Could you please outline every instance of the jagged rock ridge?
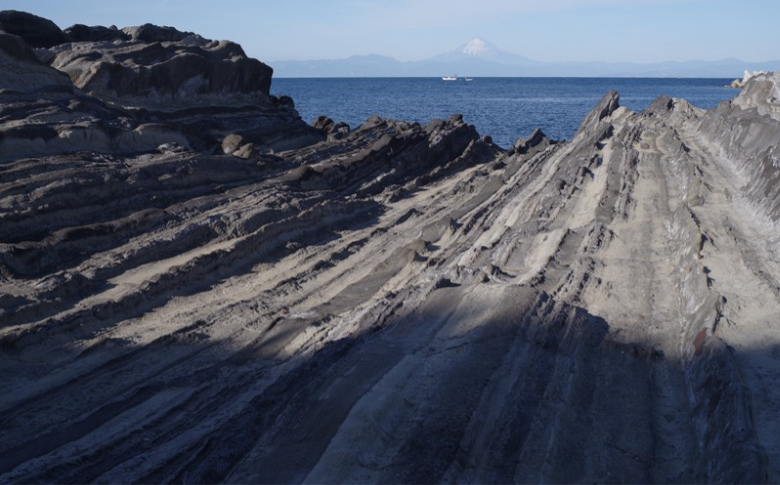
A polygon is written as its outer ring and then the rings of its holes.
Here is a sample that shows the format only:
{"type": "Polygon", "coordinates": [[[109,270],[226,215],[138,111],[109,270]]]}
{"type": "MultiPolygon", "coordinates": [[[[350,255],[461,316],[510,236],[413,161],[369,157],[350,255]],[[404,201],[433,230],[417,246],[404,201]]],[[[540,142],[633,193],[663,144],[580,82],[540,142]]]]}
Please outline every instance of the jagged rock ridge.
{"type": "Polygon", "coordinates": [[[280,483],[391,482],[777,482],[780,427],[776,318],[780,311],[776,148],[779,74],[756,76],[736,99],[708,112],[663,96],[639,114],[620,106],[618,93],[607,93],[570,142],[554,143],[539,131],[506,152],[457,116],[425,126],[373,117],[353,131],[324,117],[306,128],[286,99],[247,99],[235,83],[224,99],[196,90],[187,100],[135,91],[80,90],[73,71],[67,76],[46,63],[130,53],[138,66],[147,49],[159,53],[151,68],[188,49],[167,30],[147,41],[122,37],[105,49],[92,35],[34,52],[21,37],[1,33],[0,248],[0,479],[4,482],[280,483]],[[155,137],[132,140],[153,122],[155,137]],[[257,116],[264,121],[250,129],[236,129],[257,116]],[[275,132],[275,149],[265,142],[275,132]]]}

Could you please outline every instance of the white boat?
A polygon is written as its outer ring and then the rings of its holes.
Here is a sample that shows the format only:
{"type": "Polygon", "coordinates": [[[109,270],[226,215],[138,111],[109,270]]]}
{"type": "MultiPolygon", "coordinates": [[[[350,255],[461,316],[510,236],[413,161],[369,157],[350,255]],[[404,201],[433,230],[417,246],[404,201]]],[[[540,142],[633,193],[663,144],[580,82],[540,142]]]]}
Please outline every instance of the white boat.
{"type": "Polygon", "coordinates": [[[466,77],[465,80],[466,81],[468,82],[473,81],[473,78],[470,78],[466,77]]]}
{"type": "Polygon", "coordinates": [[[442,77],[443,82],[444,81],[457,81],[458,79],[457,75],[453,76],[442,77]]]}

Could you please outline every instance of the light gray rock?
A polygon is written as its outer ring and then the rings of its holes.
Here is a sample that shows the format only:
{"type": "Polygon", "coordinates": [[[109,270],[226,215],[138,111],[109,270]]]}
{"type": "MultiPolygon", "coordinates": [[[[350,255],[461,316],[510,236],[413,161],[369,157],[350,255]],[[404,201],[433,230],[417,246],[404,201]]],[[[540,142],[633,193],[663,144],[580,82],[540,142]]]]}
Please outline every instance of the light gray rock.
{"type": "Polygon", "coordinates": [[[236,151],[243,141],[243,137],[236,134],[232,134],[225,137],[222,141],[221,146],[223,153],[227,155],[231,154],[236,151]]]}
{"type": "Polygon", "coordinates": [[[243,145],[238,149],[232,153],[236,157],[244,159],[248,159],[257,157],[261,152],[259,148],[252,143],[248,143],[243,145]]]}

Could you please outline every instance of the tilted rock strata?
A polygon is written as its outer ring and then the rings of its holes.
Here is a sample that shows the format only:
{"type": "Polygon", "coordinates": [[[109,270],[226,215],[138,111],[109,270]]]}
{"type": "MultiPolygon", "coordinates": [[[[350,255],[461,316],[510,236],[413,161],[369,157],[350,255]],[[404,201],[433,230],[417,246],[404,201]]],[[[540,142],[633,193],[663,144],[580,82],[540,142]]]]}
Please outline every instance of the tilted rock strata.
{"type": "MultiPolygon", "coordinates": [[[[773,93],[780,81],[774,74],[752,81],[737,99],[708,112],[663,96],[639,114],[620,107],[617,93],[606,94],[569,143],[552,143],[539,131],[504,153],[457,116],[425,126],[373,117],[351,132],[324,118],[314,123],[321,142],[243,159],[232,154],[252,141],[239,130],[225,132],[212,155],[170,144],[141,155],[90,152],[0,161],[0,480],[6,482],[236,482],[240,483],[431,482],[755,482],[780,480],[776,315],[780,314],[780,269],[772,158],[778,131],[773,93]]],[[[181,112],[163,125],[190,128],[181,112]]]]}

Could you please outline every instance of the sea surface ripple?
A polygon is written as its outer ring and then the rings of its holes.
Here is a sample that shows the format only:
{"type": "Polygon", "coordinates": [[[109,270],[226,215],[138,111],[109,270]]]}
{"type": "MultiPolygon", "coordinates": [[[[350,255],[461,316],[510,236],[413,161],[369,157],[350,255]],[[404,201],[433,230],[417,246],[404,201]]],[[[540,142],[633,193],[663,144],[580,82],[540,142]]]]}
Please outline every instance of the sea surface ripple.
{"type": "Polygon", "coordinates": [[[461,77],[456,81],[444,81],[439,78],[274,78],[271,93],[292,96],[302,118],[308,122],[323,114],[338,122],[343,121],[355,128],[372,115],[426,124],[432,119],[442,119],[456,113],[462,114],[466,122],[473,124],[481,135],[490,135],[498,145],[504,148],[511,147],[517,138],[526,137],[538,126],[551,138],[558,140],[571,139],[583,118],[609,90],[615,90],[621,94],[620,104],[634,111],[641,111],[660,95],[686,99],[698,108],[711,109],[721,102],[732,98],[740,91],[724,87],[731,79],[653,78],[475,78],[470,82],[461,77]]]}

